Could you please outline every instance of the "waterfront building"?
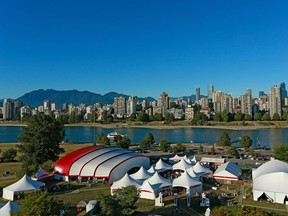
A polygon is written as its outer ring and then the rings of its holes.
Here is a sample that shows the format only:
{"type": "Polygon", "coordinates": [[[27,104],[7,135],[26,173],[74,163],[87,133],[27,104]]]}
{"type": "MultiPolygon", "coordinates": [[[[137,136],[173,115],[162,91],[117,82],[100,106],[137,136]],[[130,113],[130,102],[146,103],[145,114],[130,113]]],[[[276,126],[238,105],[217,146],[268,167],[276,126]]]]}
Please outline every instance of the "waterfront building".
{"type": "Polygon", "coordinates": [[[14,115],[20,114],[20,108],[24,105],[22,101],[18,100],[14,100],[16,101],[13,101],[14,105],[14,115]]]}
{"type": "Polygon", "coordinates": [[[57,106],[56,103],[52,102],[54,103],[51,103],[51,111],[56,111],[57,110],[57,106]]]}
{"type": "Polygon", "coordinates": [[[136,113],[136,109],[138,98],[137,96],[130,96],[127,101],[127,114],[129,117],[132,113],[136,113]]]}
{"type": "Polygon", "coordinates": [[[243,96],[242,94],[240,98],[241,102],[241,110],[242,114],[249,114],[252,118],[252,91],[251,89],[247,89],[247,91],[243,96]]]}
{"type": "Polygon", "coordinates": [[[206,97],[201,98],[197,103],[201,106],[202,109],[208,109],[209,103],[208,102],[208,98],[206,97]]]}
{"type": "Polygon", "coordinates": [[[169,112],[174,115],[174,118],[179,120],[183,118],[184,113],[183,109],[179,108],[173,108],[169,109],[169,112]]]}
{"type": "Polygon", "coordinates": [[[12,120],[14,117],[14,105],[13,100],[9,99],[4,99],[3,104],[3,120],[12,120]]]}
{"type": "Polygon", "coordinates": [[[114,114],[115,114],[119,117],[124,117],[122,116],[126,115],[126,98],[121,96],[119,97],[115,97],[114,100],[113,106],[114,110],[114,114]]]}
{"type": "Polygon", "coordinates": [[[233,97],[231,93],[228,93],[224,95],[224,99],[222,103],[222,111],[226,110],[227,112],[232,113],[233,113],[233,107],[234,109],[233,102],[233,97]]]}
{"type": "Polygon", "coordinates": [[[20,109],[20,114],[21,122],[25,114],[28,115],[32,114],[31,113],[31,108],[28,106],[22,106],[20,109]]]}
{"type": "Polygon", "coordinates": [[[158,99],[157,106],[160,107],[161,107],[161,113],[164,118],[166,113],[169,108],[169,97],[167,93],[165,92],[163,92],[158,99]]]}
{"type": "Polygon", "coordinates": [[[191,120],[193,119],[194,114],[194,110],[192,105],[190,104],[188,104],[187,108],[185,110],[185,119],[190,121],[191,120]]]}
{"type": "Polygon", "coordinates": [[[280,118],[282,117],[281,101],[281,89],[275,85],[276,86],[271,87],[269,93],[269,112],[272,119],[274,117],[272,116],[276,113],[279,114],[280,118]]]}
{"type": "Polygon", "coordinates": [[[207,94],[208,99],[212,100],[214,89],[214,85],[209,85],[208,88],[208,96],[207,94]]]}
{"type": "Polygon", "coordinates": [[[223,105],[224,97],[224,92],[220,91],[215,91],[217,92],[213,92],[212,96],[212,100],[213,106],[215,112],[222,112],[224,109],[223,105]]]}

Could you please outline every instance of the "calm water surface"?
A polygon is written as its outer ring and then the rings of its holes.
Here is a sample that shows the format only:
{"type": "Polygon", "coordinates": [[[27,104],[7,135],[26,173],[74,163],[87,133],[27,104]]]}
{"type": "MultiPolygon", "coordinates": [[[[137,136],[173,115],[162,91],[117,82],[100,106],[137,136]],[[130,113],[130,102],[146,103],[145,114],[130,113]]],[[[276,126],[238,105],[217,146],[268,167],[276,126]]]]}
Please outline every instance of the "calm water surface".
{"type": "MultiPolygon", "coordinates": [[[[86,143],[93,142],[95,137],[100,133],[108,134],[109,132],[116,131],[122,134],[126,134],[131,140],[133,144],[138,143],[145,137],[146,133],[151,132],[158,143],[162,139],[167,139],[170,143],[175,143],[179,142],[184,143],[188,143],[192,142],[197,143],[202,143],[213,144],[217,142],[222,132],[227,130],[232,140],[236,140],[240,137],[246,135],[250,136],[253,141],[253,146],[256,147],[258,142],[263,146],[268,147],[272,147],[277,144],[288,144],[288,128],[272,129],[243,130],[233,130],[209,128],[186,128],[164,129],[136,128],[101,128],[85,126],[86,127],[80,126],[78,127],[66,127],[65,129],[66,135],[64,140],[75,143],[86,143]]],[[[17,142],[17,138],[22,130],[22,126],[0,126],[0,143],[13,143],[17,142]]]]}

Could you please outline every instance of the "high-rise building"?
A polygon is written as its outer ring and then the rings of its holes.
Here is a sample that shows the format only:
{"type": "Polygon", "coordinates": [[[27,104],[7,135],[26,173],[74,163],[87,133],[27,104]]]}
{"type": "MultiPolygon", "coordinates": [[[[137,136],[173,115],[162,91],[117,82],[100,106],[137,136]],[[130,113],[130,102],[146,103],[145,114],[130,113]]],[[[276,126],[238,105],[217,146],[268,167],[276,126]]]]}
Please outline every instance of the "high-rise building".
{"type": "Polygon", "coordinates": [[[57,106],[55,102],[54,102],[52,103],[51,104],[51,111],[56,111],[57,110],[57,106]]]}
{"type": "Polygon", "coordinates": [[[208,99],[212,100],[214,89],[214,85],[209,85],[208,88],[208,96],[207,94],[208,99]]]}
{"type": "Polygon", "coordinates": [[[196,90],[196,102],[200,100],[200,87],[197,87],[196,90]]]}
{"type": "Polygon", "coordinates": [[[270,115],[272,119],[275,113],[279,114],[280,118],[282,117],[281,112],[282,114],[281,105],[281,88],[276,86],[274,86],[270,88],[269,95],[269,101],[270,115]]]}
{"type": "Polygon", "coordinates": [[[50,111],[51,109],[51,104],[49,100],[44,100],[43,107],[44,107],[44,111],[50,111]]]}
{"type": "Polygon", "coordinates": [[[212,101],[215,112],[222,112],[224,110],[223,107],[224,96],[224,92],[220,91],[216,91],[218,92],[213,92],[212,97],[212,101]]]}
{"type": "Polygon", "coordinates": [[[124,116],[126,113],[126,98],[121,96],[120,97],[116,97],[115,96],[113,105],[114,111],[114,113],[119,117],[124,116]]]}
{"type": "Polygon", "coordinates": [[[287,93],[286,86],[285,82],[283,82],[280,84],[281,97],[281,101],[282,105],[285,99],[286,97],[287,99],[287,93]]]}
{"type": "Polygon", "coordinates": [[[137,101],[138,100],[137,96],[130,96],[127,101],[127,114],[129,117],[132,113],[136,113],[136,109],[137,101]]]}
{"type": "Polygon", "coordinates": [[[163,117],[166,115],[167,111],[169,108],[169,97],[167,93],[165,92],[163,92],[158,99],[158,101],[157,106],[160,107],[162,115],[163,115],[163,117]]]}
{"type": "Polygon", "coordinates": [[[3,119],[6,120],[12,120],[14,117],[14,105],[13,100],[9,99],[4,99],[3,104],[3,119]]]}
{"type": "Polygon", "coordinates": [[[252,118],[252,91],[251,89],[247,89],[246,93],[243,96],[242,94],[240,98],[241,104],[241,110],[242,114],[249,114],[252,118]]]}

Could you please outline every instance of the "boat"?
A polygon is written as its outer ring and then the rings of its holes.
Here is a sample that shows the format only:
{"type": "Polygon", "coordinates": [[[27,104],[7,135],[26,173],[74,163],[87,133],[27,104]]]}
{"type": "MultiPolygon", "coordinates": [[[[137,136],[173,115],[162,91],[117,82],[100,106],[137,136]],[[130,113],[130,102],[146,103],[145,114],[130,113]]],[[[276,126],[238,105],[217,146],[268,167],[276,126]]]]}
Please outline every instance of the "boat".
{"type": "Polygon", "coordinates": [[[125,137],[126,135],[121,134],[115,131],[113,132],[108,133],[107,138],[109,139],[113,139],[117,136],[125,137]]]}

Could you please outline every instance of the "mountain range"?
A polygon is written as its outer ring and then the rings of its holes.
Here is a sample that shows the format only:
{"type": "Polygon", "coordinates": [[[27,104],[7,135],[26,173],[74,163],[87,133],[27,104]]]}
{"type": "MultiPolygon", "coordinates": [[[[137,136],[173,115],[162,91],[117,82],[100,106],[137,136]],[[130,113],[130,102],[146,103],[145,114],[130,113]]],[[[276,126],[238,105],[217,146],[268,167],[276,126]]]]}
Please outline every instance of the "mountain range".
{"type": "MultiPolygon", "coordinates": [[[[114,102],[114,98],[117,97],[122,96],[128,99],[130,95],[127,95],[114,92],[110,92],[103,95],[87,91],[69,90],[64,90],[58,91],[60,90],[49,89],[45,90],[40,88],[39,90],[35,90],[25,94],[17,99],[23,102],[23,103],[32,107],[36,107],[43,104],[43,100],[50,100],[51,102],[55,102],[58,106],[62,106],[65,103],[71,103],[75,105],[82,103],[88,105],[92,105],[96,103],[107,104],[111,104],[114,102]]],[[[138,98],[139,102],[140,101],[144,100],[148,102],[156,100],[152,97],[146,97],[144,98],[138,98]]],[[[192,96],[186,96],[180,97],[187,101],[189,97],[195,102],[195,95],[190,95],[192,96]]],[[[3,99],[0,101],[2,104],[3,99]]]]}

